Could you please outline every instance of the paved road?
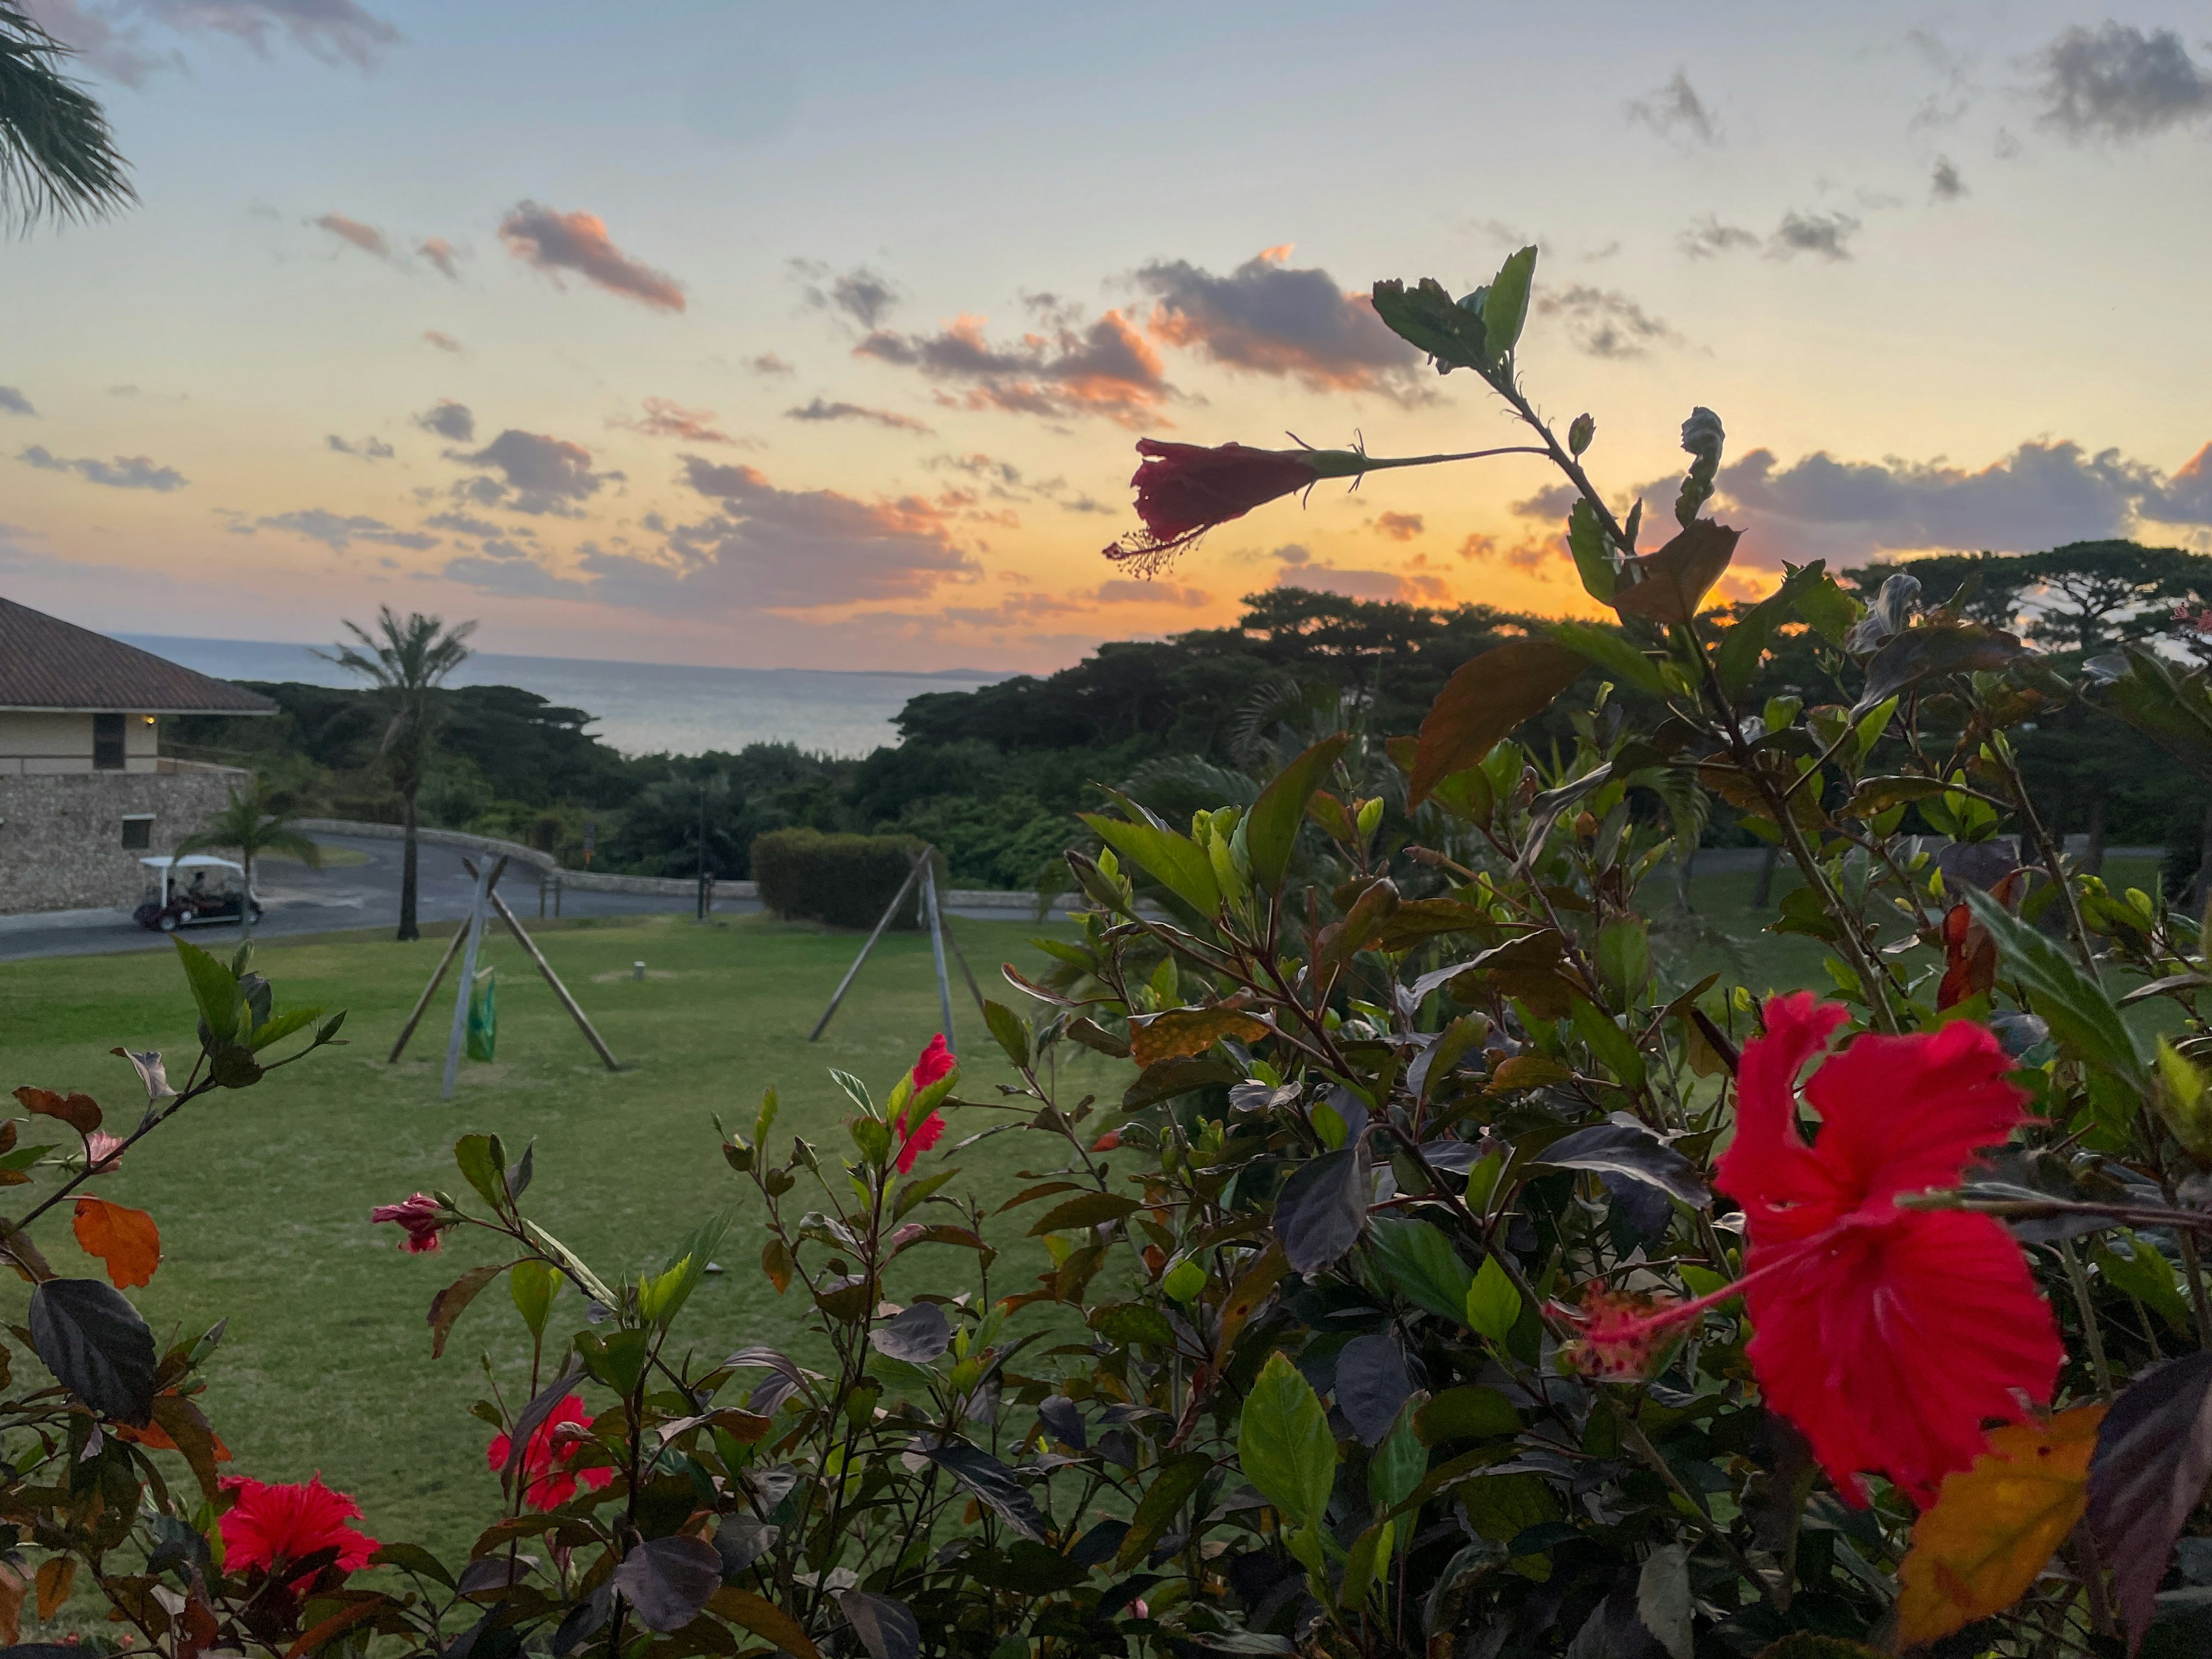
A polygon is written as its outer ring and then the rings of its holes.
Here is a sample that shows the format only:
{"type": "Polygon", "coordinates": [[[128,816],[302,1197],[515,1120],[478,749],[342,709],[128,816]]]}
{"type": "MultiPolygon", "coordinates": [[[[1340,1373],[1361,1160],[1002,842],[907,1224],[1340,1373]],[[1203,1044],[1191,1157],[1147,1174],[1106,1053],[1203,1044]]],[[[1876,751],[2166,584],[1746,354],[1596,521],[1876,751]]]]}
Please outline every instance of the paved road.
{"type": "MultiPolygon", "coordinates": [[[[368,862],[331,866],[318,872],[289,861],[264,864],[255,874],[266,913],[257,932],[269,936],[356,928],[397,927],[402,848],[397,841],[318,835],[319,845],[358,852],[368,862]]],[[[0,960],[167,947],[167,939],[119,915],[113,922],[44,927],[11,921],[0,930],[0,960]]],[[[422,922],[456,921],[466,915],[474,888],[459,849],[422,843],[418,848],[418,915],[422,922]]],[[[691,896],[582,892],[569,888],[562,895],[563,916],[690,912],[691,896]]],[[[537,872],[513,865],[501,881],[500,893],[526,924],[538,915],[537,872]]],[[[212,949],[237,939],[235,923],[188,928],[182,935],[212,949]]],[[[717,904],[718,912],[758,908],[725,901],[717,904]]]]}

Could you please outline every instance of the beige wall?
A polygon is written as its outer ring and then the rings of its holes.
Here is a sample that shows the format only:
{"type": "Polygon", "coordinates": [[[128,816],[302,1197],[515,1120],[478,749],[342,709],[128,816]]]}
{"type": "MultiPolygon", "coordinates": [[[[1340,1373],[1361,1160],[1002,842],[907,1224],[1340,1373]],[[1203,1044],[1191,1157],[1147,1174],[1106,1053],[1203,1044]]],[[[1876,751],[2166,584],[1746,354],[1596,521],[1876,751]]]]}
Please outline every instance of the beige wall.
{"type": "Polygon", "coordinates": [[[200,829],[226,805],[230,789],[244,785],[250,775],[233,769],[207,767],[174,772],[84,770],[40,775],[0,775],[0,914],[136,905],[150,875],[138,861],[143,856],[170,852],[180,838],[200,829]],[[121,845],[124,817],[148,814],[153,816],[149,848],[132,850],[121,845]]]}
{"type": "MultiPolygon", "coordinates": [[[[90,713],[36,713],[0,712],[0,776],[89,772],[93,770],[94,717],[90,713]]],[[[152,773],[158,769],[158,726],[146,715],[133,714],[124,716],[125,773],[152,773]]]]}

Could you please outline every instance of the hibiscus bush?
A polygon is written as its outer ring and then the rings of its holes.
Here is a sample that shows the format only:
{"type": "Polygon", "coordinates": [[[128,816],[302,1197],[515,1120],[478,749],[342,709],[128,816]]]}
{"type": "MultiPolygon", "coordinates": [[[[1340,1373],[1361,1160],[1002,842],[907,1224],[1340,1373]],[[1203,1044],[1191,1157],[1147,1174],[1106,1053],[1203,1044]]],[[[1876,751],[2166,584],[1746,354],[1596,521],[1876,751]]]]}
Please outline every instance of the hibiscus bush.
{"type": "MultiPolygon", "coordinates": [[[[1067,863],[1087,906],[1042,981],[1009,968],[985,1018],[1017,1080],[968,1094],[941,1038],[896,1079],[835,1078],[850,1107],[834,1146],[778,1132],[775,1094],[717,1126],[732,1202],[685,1237],[637,1194],[640,1235],[670,1235],[660,1268],[608,1275],[563,1245],[530,1199],[533,1154],[464,1133],[455,1185],[375,1206],[413,1271],[447,1262],[428,1314],[434,1361],[464,1317],[519,1319],[531,1356],[477,1406],[496,1490],[464,1560],[386,1539],[343,1492],[223,1471],[218,1330],[161,1353],[124,1296],[159,1259],[155,1222],[84,1191],[138,1139],[201,1094],[256,1082],[282,1037],[333,1041],[337,1024],[276,1011],[251,968],[182,946],[203,1047],[180,1092],[155,1054],[131,1054],[151,1103],[125,1139],[84,1096],[17,1095],[82,1143],[0,1148],[0,1179],[53,1184],[0,1238],[31,1292],[5,1396],[3,1633],[94,1593],[130,1637],[165,1654],[546,1656],[1018,1659],[1292,1653],[1354,1659],[1863,1659],[1867,1654],[2180,1656],[2212,1650],[2212,1318],[2199,1249],[2212,1220],[2209,927],[2158,893],[2115,892],[2068,863],[2021,780],[2014,735],[2076,700],[2134,725],[2212,777],[2212,691],[2204,674],[2142,653],[2065,672],[1900,574],[1865,603],[1810,563],[1723,623],[1706,606],[1739,538],[1705,514],[1726,440],[1717,415],[1692,410],[1671,533],[1657,545],[1588,477],[1591,418],[1555,434],[1523,387],[1517,349],[1535,258],[1525,249],[1475,294],[1381,283],[1376,313],[1444,371],[1481,381],[1573,489],[1565,541],[1607,623],[1559,622],[1468,661],[1413,734],[1368,730],[1359,712],[1243,794],[1171,824],[1110,790],[1067,863]],[[1822,947],[1825,984],[1776,988],[1699,970],[1717,953],[1662,873],[1723,811],[1795,866],[1774,929],[1822,947]],[[784,1300],[783,1334],[719,1328],[690,1298],[715,1259],[757,1267],[784,1300]],[[113,1284],[55,1278],[29,1231],[66,1198],[113,1284]],[[963,1183],[963,1155],[1002,1135],[1020,1150],[1022,1188],[988,1213],[963,1183]],[[1811,641],[1821,682],[1754,693],[1771,648],[1811,641]]],[[[1109,551],[1158,569],[1214,526],[1326,479],[1472,458],[1146,443],[1134,484],[1145,528],[1109,551]]]]}

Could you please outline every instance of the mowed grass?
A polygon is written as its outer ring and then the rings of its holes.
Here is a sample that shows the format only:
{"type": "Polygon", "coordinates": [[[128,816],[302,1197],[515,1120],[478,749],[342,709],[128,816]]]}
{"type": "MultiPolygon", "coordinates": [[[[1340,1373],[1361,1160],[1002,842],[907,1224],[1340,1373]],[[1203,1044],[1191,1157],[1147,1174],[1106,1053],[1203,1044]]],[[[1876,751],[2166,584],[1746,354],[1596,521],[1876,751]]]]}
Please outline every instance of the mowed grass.
{"type": "MultiPolygon", "coordinates": [[[[346,1047],[325,1049],[245,1091],[198,1100],[93,1187],[100,1196],[152,1211],[162,1231],[163,1263],[149,1286],[130,1292],[163,1340],[228,1319],[204,1404],[243,1473],[282,1480],[316,1473],[362,1499],[369,1531],[457,1553],[496,1510],[496,1486],[483,1461],[489,1430],[467,1412],[491,1388],[479,1358],[487,1352],[510,1405],[528,1394],[528,1342],[502,1285],[494,1285],[464,1316],[442,1360],[432,1361],[424,1313],[434,1293],[470,1267],[506,1259],[489,1234],[464,1230],[431,1256],[402,1255],[396,1227],[369,1225],[370,1207],[438,1187],[482,1209],[455,1170],[450,1148],[463,1133],[495,1131],[514,1157],[536,1141],[527,1211],[609,1279],[659,1267],[693,1225],[726,1212],[734,1225],[679,1328],[704,1361],[751,1342],[806,1344],[801,1294],[779,1300],[757,1269],[763,1235],[757,1194],[721,1158],[710,1113],[749,1133],[764,1087],[779,1089],[778,1157],[803,1134],[830,1157],[851,1150],[841,1125],[852,1109],[827,1075],[832,1066],[861,1077],[880,1100],[941,1023],[927,942],[913,933],[884,939],[820,1043],[805,1040],[860,938],[753,915],[700,925],[673,916],[529,925],[624,1067],[609,1074],[510,939],[494,932],[483,959],[498,966],[499,1060],[464,1065],[455,1100],[441,1102],[438,1078],[452,1012],[451,977],[398,1066],[385,1057],[444,945],[443,936],[403,946],[380,934],[331,935],[263,946],[257,965],[276,984],[279,1005],[347,1008],[346,1047]]],[[[0,1042],[9,1089],[21,1083],[93,1093],[118,1127],[135,1122],[143,1094],[114,1045],[164,1049],[179,1079],[195,1049],[190,997],[173,957],[155,952],[0,965],[0,1042]]],[[[1016,1168],[1063,1161],[1043,1136],[1009,1133],[954,1156],[963,1174],[946,1191],[975,1190],[994,1206],[1014,1190],[1016,1168]]],[[[1015,1001],[994,971],[1002,960],[1035,974],[1046,961],[1028,942],[1041,923],[962,921],[955,927],[988,995],[1015,1001]]],[[[1013,1074],[985,1033],[955,969],[963,1097],[992,1101],[1013,1074]]],[[[994,1294],[1025,1284],[1042,1264],[1021,1215],[997,1224],[994,1294]]],[[[101,1266],[76,1250],[64,1205],[37,1224],[36,1239],[61,1273],[98,1277],[101,1266]]],[[[927,1256],[948,1293],[971,1287],[973,1256],[935,1246],[912,1253],[918,1281],[927,1256]]],[[[1085,1054],[1079,1086],[1119,1091],[1104,1060],[1085,1054]]],[[[943,1150],[1002,1115],[957,1112],[943,1150]]],[[[555,1313],[555,1338],[583,1324],[581,1303],[568,1291],[555,1313]]],[[[802,1170],[792,1214],[820,1203],[802,1170]]]]}

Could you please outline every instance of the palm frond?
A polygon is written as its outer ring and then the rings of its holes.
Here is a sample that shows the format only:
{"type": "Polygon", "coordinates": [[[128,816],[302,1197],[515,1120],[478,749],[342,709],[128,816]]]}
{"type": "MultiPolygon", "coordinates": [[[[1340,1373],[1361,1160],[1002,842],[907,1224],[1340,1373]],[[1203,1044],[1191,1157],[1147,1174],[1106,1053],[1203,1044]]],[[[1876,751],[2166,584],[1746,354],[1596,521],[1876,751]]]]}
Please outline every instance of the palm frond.
{"type": "Polygon", "coordinates": [[[72,51],[9,0],[0,0],[0,223],[27,231],[41,218],[83,221],[119,210],[138,199],[100,104],[59,69],[72,51]]]}

